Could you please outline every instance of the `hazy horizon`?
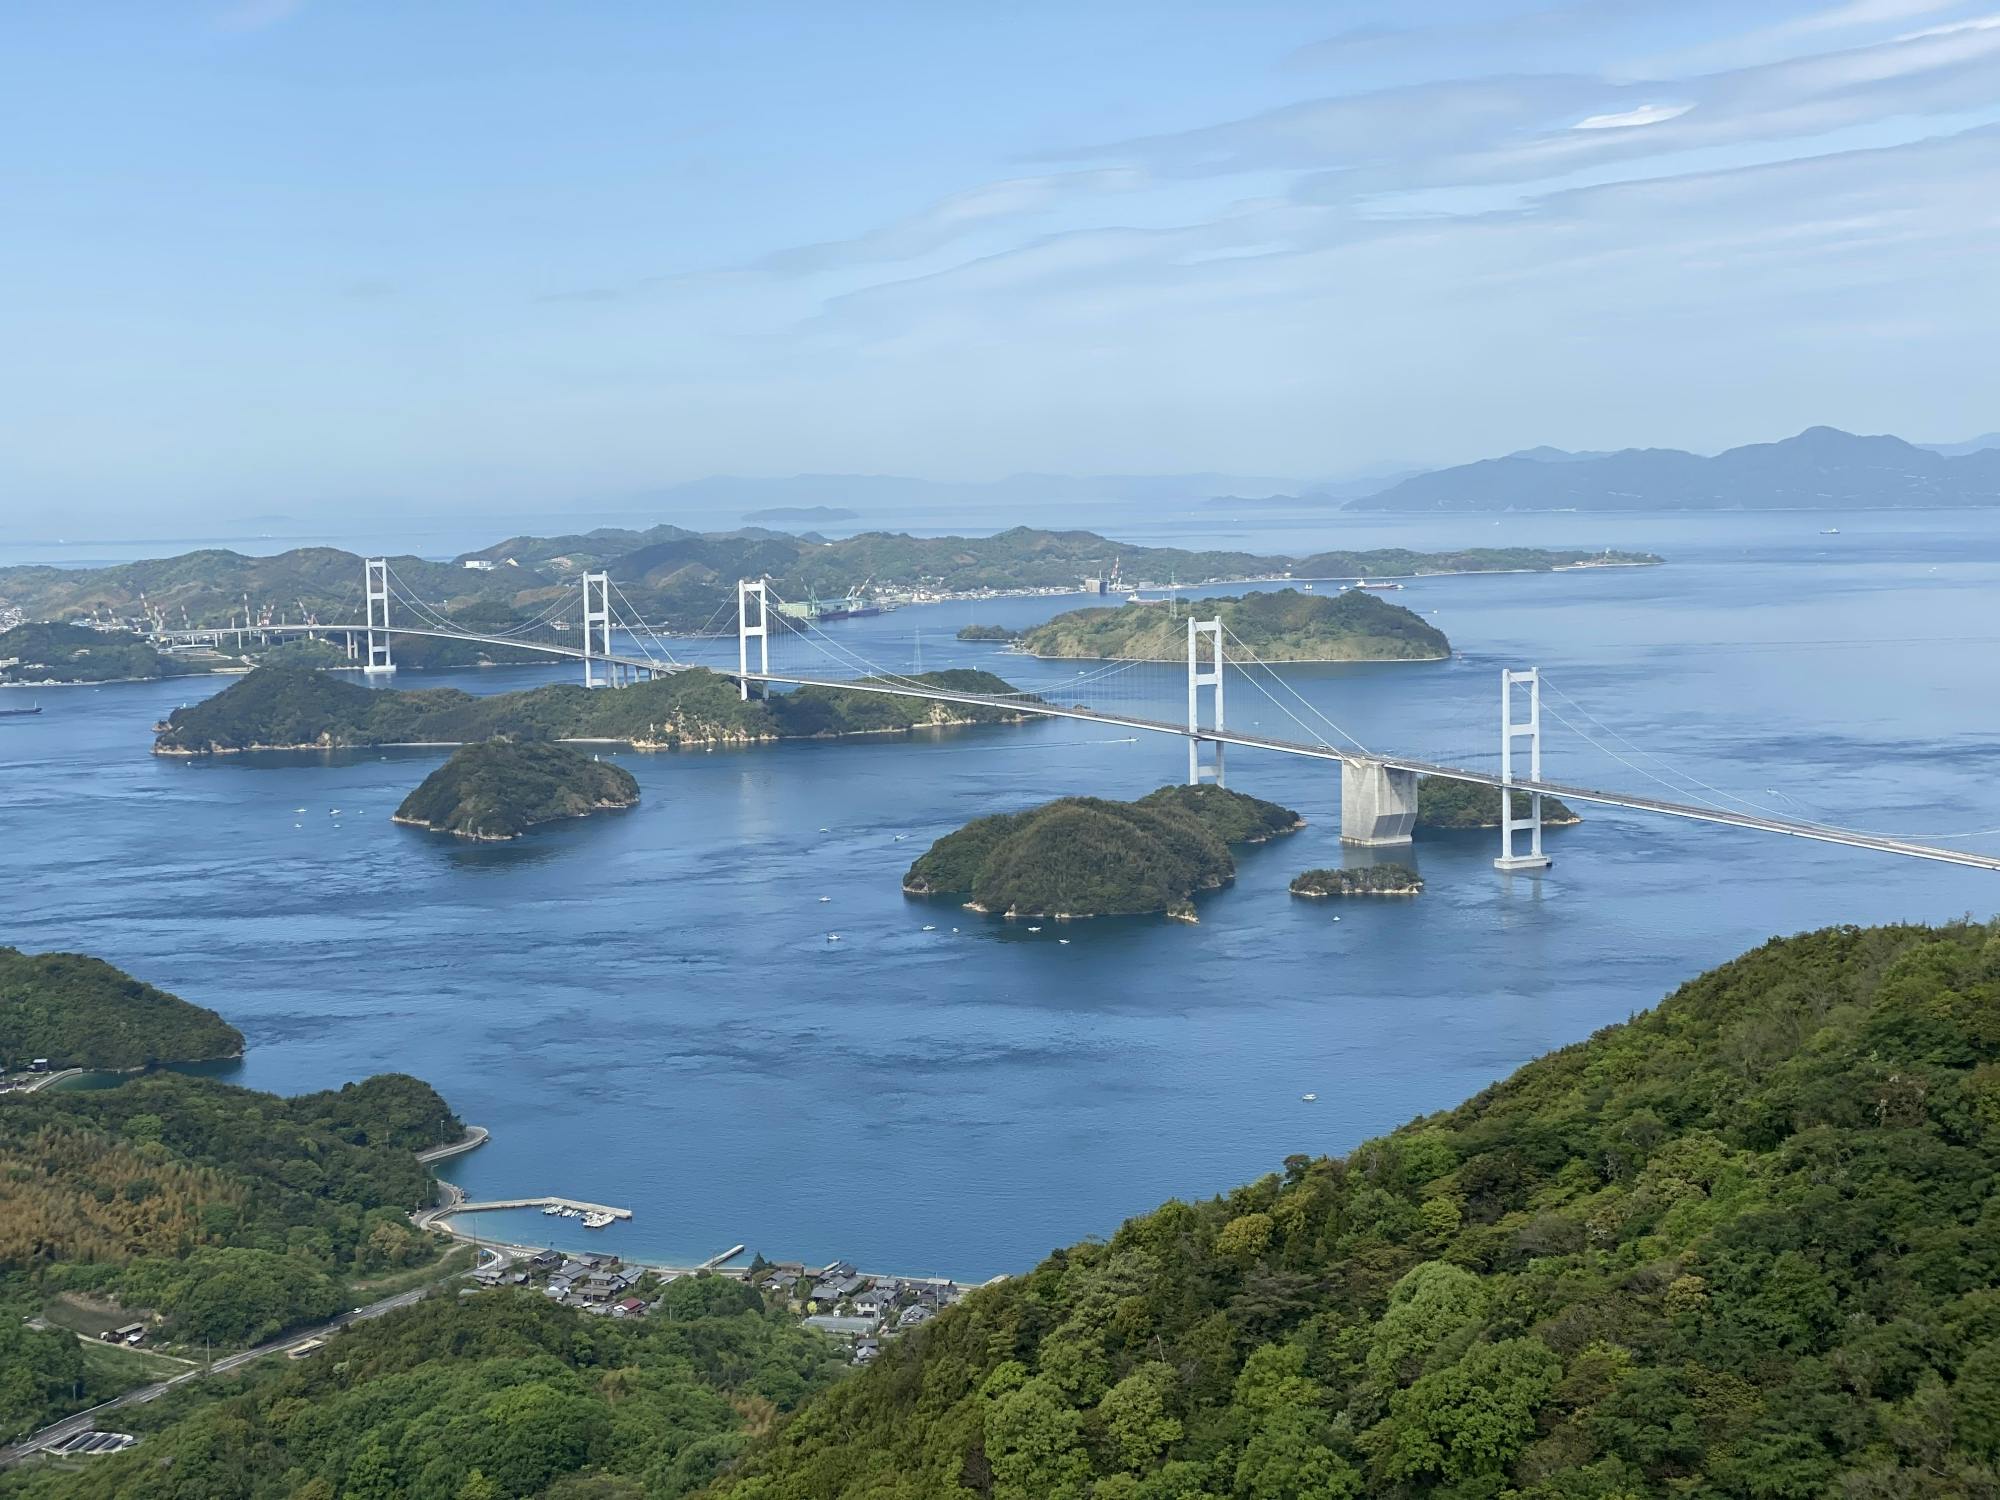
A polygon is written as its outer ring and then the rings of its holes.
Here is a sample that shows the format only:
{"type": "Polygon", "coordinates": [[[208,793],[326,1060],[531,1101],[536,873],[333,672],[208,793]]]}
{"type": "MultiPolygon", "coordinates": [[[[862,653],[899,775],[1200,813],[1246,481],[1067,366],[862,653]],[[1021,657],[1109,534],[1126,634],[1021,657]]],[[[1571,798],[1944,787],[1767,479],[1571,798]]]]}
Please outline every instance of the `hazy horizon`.
{"type": "MultiPolygon", "coordinates": [[[[1746,10],[1708,0],[1439,0],[1413,25],[1406,5],[1170,6],[579,8],[537,15],[449,1],[420,8],[320,0],[177,0],[153,7],[24,7],[0,20],[0,80],[32,153],[10,168],[8,365],[0,375],[0,517],[39,536],[177,535],[268,516],[323,532],[367,516],[426,516],[447,524],[644,510],[646,497],[713,476],[876,475],[975,483],[1017,474],[1256,476],[1306,484],[1405,465],[1433,468],[1531,447],[1723,449],[1824,425],[1948,444],[1995,430],[1994,194],[2000,162],[2000,17],[1954,0],[1787,0],[1746,10]]],[[[655,514],[686,525],[735,525],[733,515],[655,514]]]]}

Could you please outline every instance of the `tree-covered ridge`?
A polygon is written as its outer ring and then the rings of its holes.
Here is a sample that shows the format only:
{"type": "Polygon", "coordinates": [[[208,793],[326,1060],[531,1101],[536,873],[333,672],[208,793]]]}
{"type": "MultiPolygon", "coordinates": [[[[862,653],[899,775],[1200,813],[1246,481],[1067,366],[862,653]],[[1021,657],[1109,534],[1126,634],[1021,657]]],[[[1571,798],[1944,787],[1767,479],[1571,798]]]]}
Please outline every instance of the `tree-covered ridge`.
{"type": "Polygon", "coordinates": [[[0,632],[0,682],[69,683],[146,679],[183,674],[193,669],[125,632],[107,632],[64,624],[29,622],[0,632]]]}
{"type": "MultiPolygon", "coordinates": [[[[1426,776],[1419,778],[1416,827],[1443,830],[1498,829],[1500,796],[1498,788],[1440,777],[1426,776]]],[[[1542,800],[1542,822],[1545,827],[1575,826],[1583,820],[1556,796],[1545,795],[1542,800]]],[[[1510,797],[1513,817],[1526,820],[1530,815],[1532,803],[1529,793],[1514,791],[1510,797]]]]}
{"type": "Polygon", "coordinates": [[[138,980],[102,960],[74,953],[30,954],[0,946],[0,1067],[17,1068],[36,1058],[47,1058],[53,1068],[136,1069],[167,1061],[193,1061],[235,1056],[243,1049],[243,1035],[215,1013],[138,980]]]}
{"type": "Polygon", "coordinates": [[[1014,627],[995,624],[972,623],[961,627],[956,633],[956,640],[976,642],[1010,642],[1019,638],[1021,632],[1014,627]]]}
{"type": "Polygon", "coordinates": [[[42,1500],[553,1500],[673,1500],[702,1488],[781,1415],[837,1377],[842,1366],[833,1343],[764,1308],[759,1293],[736,1282],[708,1275],[671,1282],[656,1313],[641,1319],[590,1318],[525,1291],[437,1297],[390,1316],[353,1325],[309,1361],[263,1361],[240,1394],[177,1411],[143,1408],[121,1418],[149,1430],[139,1448],[74,1471],[21,1480],[6,1492],[42,1500]]]}
{"type": "Polygon", "coordinates": [[[432,1203],[437,1185],[413,1151],[462,1136],[464,1126],[430,1087],[404,1075],[384,1075],[336,1090],[288,1099],[176,1074],[154,1074],[108,1090],[0,1096],[0,1285],[21,1277],[45,1290],[105,1291],[164,1312],[180,1337],[242,1343],[336,1309],[342,1278],[425,1260],[433,1250],[406,1221],[406,1211],[432,1203]]]}
{"type": "MultiPolygon", "coordinates": [[[[937,725],[1012,722],[1020,717],[1012,708],[954,704],[916,698],[810,686],[741,702],[735,682],[699,667],[610,691],[560,683],[522,692],[477,697],[454,689],[372,690],[319,671],[261,667],[205,701],[174,711],[156,740],[156,752],[196,754],[259,748],[331,748],[397,744],[464,744],[503,736],[524,740],[555,738],[620,741],[641,748],[865,734],[937,725]]],[[[959,670],[928,673],[913,679],[948,692],[1011,694],[1011,686],[992,673],[959,670]]]]}
{"type": "Polygon", "coordinates": [[[638,782],[628,771],[565,746],[547,743],[520,743],[502,739],[463,746],[413,790],[392,816],[398,822],[475,839],[502,840],[518,837],[539,824],[589,815],[597,811],[630,807],[640,799],[638,782]]]}
{"type": "MultiPolygon", "coordinates": [[[[402,587],[464,622],[483,610],[502,623],[539,614],[586,570],[606,569],[647,621],[671,630],[694,630],[732,601],[738,578],[768,576],[781,597],[835,596],[871,581],[885,588],[957,590],[1071,587],[1118,564],[1126,578],[1188,584],[1286,576],[1360,579],[1460,571],[1532,571],[1620,562],[1658,563],[1657,556],[1567,549],[1472,549],[1427,554],[1401,549],[1321,553],[1307,558],[1134,546],[1088,532],[1018,527],[986,537],[919,537],[876,531],[833,541],[754,528],[702,534],[665,524],[645,530],[606,528],[575,535],[512,538],[467,556],[495,566],[482,570],[406,556],[388,559],[402,587]]],[[[100,610],[130,619],[144,606],[199,625],[219,625],[238,614],[247,595],[255,608],[295,614],[300,604],[324,622],[349,623],[360,620],[360,556],[317,546],[259,558],[217,549],[92,569],[27,566],[0,568],[0,602],[20,605],[33,618],[67,618],[100,610]]],[[[486,648],[498,660],[510,648],[486,648]]]]}
{"type": "Polygon", "coordinates": [[[1192,916],[1192,894],[1220,886],[1235,876],[1229,843],[1261,841],[1301,825],[1296,811],[1213,785],[1165,787],[1131,803],[1086,797],[1064,798],[1027,811],[979,818],[940,839],[911,865],[902,885],[912,895],[963,895],[978,909],[1009,915],[1079,917],[1165,912],[1192,916]]]}
{"type": "MultiPolygon", "coordinates": [[[[1138,603],[1070,611],[1022,634],[1020,648],[1038,656],[1186,661],[1188,610],[1203,618],[1219,618],[1234,639],[1224,652],[1245,647],[1267,661],[1435,660],[1450,655],[1448,638],[1410,610],[1357,590],[1316,596],[1288,588],[1191,602],[1188,606],[1138,603]]],[[[1206,641],[1198,643],[1203,661],[1207,659],[1206,641]]]]}
{"type": "Polygon", "coordinates": [[[1386,863],[1356,868],[1314,868],[1303,872],[1292,880],[1288,889],[1294,896],[1313,898],[1379,894],[1412,895],[1422,892],[1423,881],[1413,870],[1401,864],[1386,863]]]}
{"type": "Polygon", "coordinates": [[[718,1492],[729,1500],[1296,1500],[1309,1496],[1507,1500],[1802,1500],[1993,1496],[2000,1477],[2000,924],[1829,930],[1772,942],[1684,986],[1655,1009],[1533,1063],[1453,1111],[1419,1120],[1340,1159],[1291,1157],[1281,1172],[1209,1203],[1173,1203],[976,1295],[813,1404],[718,1492]]]}

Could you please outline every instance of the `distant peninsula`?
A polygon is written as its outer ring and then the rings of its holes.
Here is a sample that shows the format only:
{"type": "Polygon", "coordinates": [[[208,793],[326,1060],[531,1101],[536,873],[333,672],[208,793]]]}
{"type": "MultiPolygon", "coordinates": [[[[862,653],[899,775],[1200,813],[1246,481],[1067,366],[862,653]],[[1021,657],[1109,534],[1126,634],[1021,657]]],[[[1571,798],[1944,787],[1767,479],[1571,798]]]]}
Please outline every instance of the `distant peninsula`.
{"type": "MultiPolygon", "coordinates": [[[[399,744],[467,744],[499,737],[615,742],[646,750],[902,732],[922,727],[1019,722],[1025,715],[1013,709],[808,686],[741,702],[735,682],[699,667],[614,690],[556,684],[516,693],[476,696],[452,689],[372,690],[310,668],[259,668],[205,701],[173,711],[156,735],[154,752],[167,755],[198,755],[257,750],[331,749],[399,744]]],[[[984,671],[954,670],[903,678],[962,693],[1007,694],[1016,691],[1000,677],[984,671]]]]}
{"type": "Polygon", "coordinates": [[[53,1069],[76,1067],[109,1071],[131,1071],[166,1062],[199,1061],[237,1056],[244,1048],[244,1036],[214,1012],[147,984],[99,959],[73,953],[30,954],[0,946],[0,1068],[17,1068],[44,1057],[53,1069]]]}
{"type": "Polygon", "coordinates": [[[197,669],[164,654],[125,630],[103,631],[74,625],[50,623],[24,623],[0,633],[0,682],[55,685],[155,679],[186,674],[197,669]]]}
{"type": "Polygon", "coordinates": [[[902,888],[911,895],[961,897],[972,909],[1014,917],[1042,916],[1064,919],[1163,912],[1184,920],[1195,920],[1194,894],[1229,883],[1236,871],[1229,844],[1263,841],[1303,826],[1298,813],[1281,805],[1212,785],[1164,787],[1134,802],[1070,796],[1023,812],[985,816],[936,841],[905,874],[902,888]]]}
{"type": "Polygon", "coordinates": [[[1413,896],[1422,892],[1424,882],[1414,871],[1400,864],[1391,863],[1358,868],[1340,869],[1317,868],[1308,870],[1293,879],[1289,888],[1293,896],[1316,899],[1355,895],[1413,896]]]}
{"type": "Polygon", "coordinates": [[[475,840],[502,841],[517,838],[538,825],[636,805],[640,795],[638,783],[629,771],[562,745],[498,739],[461,747],[410,794],[393,815],[393,821],[475,840]]]}
{"type": "MultiPolygon", "coordinates": [[[[1499,788],[1428,775],[1418,781],[1417,829],[1452,830],[1498,829],[1499,823],[1499,788]]],[[[1542,800],[1542,822],[1544,827],[1564,827],[1578,825],[1583,820],[1558,798],[1545,794],[1542,800]]],[[[1530,794],[1517,791],[1513,794],[1513,809],[1516,819],[1528,818],[1531,806],[1530,794]]]]}
{"type": "MultiPolygon", "coordinates": [[[[1234,642],[1267,661],[1318,661],[1441,660],[1451,654],[1448,638],[1413,612],[1356,589],[1320,596],[1288,588],[1192,602],[1188,607],[1204,618],[1219,617],[1234,642]]],[[[1021,649],[1042,657],[1186,661],[1188,609],[1170,603],[1128,605],[1070,611],[1024,633],[1019,642],[1021,649]]]]}

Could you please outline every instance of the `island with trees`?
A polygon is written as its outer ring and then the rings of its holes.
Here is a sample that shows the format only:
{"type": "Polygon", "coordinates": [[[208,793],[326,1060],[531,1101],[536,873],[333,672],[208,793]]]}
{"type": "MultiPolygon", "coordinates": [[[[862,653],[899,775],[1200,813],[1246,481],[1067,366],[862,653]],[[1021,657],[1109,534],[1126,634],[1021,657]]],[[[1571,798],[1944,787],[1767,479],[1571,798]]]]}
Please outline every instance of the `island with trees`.
{"type": "MultiPolygon", "coordinates": [[[[452,689],[372,690],[323,672],[296,668],[260,668],[205,701],[175,710],[156,734],[154,751],[166,755],[199,755],[273,749],[327,749],[404,744],[467,744],[504,735],[522,740],[557,739],[615,742],[645,750],[907,732],[917,728],[1016,723],[1025,715],[1011,706],[959,703],[813,686],[742,702],[735,681],[698,667],[610,691],[592,691],[575,684],[553,684],[522,692],[477,696],[452,689]]],[[[1000,677],[983,671],[951,670],[895,680],[900,688],[916,681],[951,692],[1003,695],[1016,691],[1000,677]]]]}
{"type": "Polygon", "coordinates": [[[1133,802],[1069,796],[1032,809],[980,818],[937,840],[904,875],[903,890],[914,896],[950,896],[979,911],[1013,917],[1043,916],[1061,919],[1164,913],[1182,920],[1195,920],[1194,894],[1220,887],[1235,877],[1231,844],[1261,842],[1303,826],[1301,817],[1289,808],[1217,786],[1166,786],[1133,802]]]}
{"type": "Polygon", "coordinates": [[[504,841],[520,837],[538,825],[636,806],[640,796],[638,781],[625,769],[559,744],[494,740],[462,746],[410,793],[392,816],[397,823],[482,841],[504,841]]]}
{"type": "Polygon", "coordinates": [[[36,1059],[46,1059],[51,1069],[133,1071],[171,1062],[204,1061],[238,1056],[244,1048],[244,1037],[216,1013],[152,986],[99,959],[73,952],[29,953],[0,946],[0,1069],[19,1068],[36,1059]]]}
{"type": "Polygon", "coordinates": [[[1446,1500],[1987,1496],[2000,1487],[2000,1201],[2000,1033],[1991,1019],[2000,925],[1835,929],[1774,941],[1685,985],[1653,1010],[1533,1062],[1454,1109],[1419,1119],[1336,1158],[1301,1153],[1234,1193],[1181,1198],[980,1292],[821,1397],[725,1478],[720,1500],[913,1500],[930,1496],[1446,1500]]]}
{"type": "MultiPolygon", "coordinates": [[[[1441,831],[1495,829],[1499,827],[1500,793],[1497,787],[1426,775],[1419,779],[1416,828],[1441,831]]],[[[1545,794],[1542,799],[1542,825],[1549,828],[1576,826],[1582,819],[1557,797],[1545,794]]],[[[1531,794],[1515,791],[1510,799],[1514,817],[1519,820],[1530,818],[1532,806],[1531,794]]]]}
{"type": "Polygon", "coordinates": [[[993,624],[972,623],[961,627],[956,633],[956,639],[964,642],[1010,643],[1019,639],[1021,633],[1017,628],[993,624]]]}
{"type": "Polygon", "coordinates": [[[1290,588],[1188,602],[1135,603],[1067,612],[1022,634],[1019,648],[1041,657],[1186,661],[1189,610],[1202,618],[1220,618],[1231,639],[1225,650],[1246,649],[1265,661],[1427,661],[1448,658],[1451,647],[1445,635],[1409,610],[1358,590],[1316,596],[1290,588]]]}
{"type": "Polygon", "coordinates": [[[1401,864],[1386,863],[1358,868],[1314,868],[1303,872],[1290,882],[1290,894],[1299,897],[1317,899],[1358,895],[1413,896],[1422,893],[1424,882],[1416,872],[1401,864]]]}
{"type": "Polygon", "coordinates": [[[0,632],[0,682],[42,685],[57,685],[155,679],[192,673],[198,668],[160,652],[136,636],[124,630],[105,631],[67,624],[28,622],[0,632]]]}

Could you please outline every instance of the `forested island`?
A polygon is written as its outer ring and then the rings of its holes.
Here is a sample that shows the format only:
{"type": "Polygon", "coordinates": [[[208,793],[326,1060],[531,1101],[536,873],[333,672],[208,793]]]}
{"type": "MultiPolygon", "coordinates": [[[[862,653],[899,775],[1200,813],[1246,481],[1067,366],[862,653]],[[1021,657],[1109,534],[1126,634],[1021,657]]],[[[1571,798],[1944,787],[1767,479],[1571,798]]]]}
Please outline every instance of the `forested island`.
{"type": "Polygon", "coordinates": [[[476,840],[503,841],[519,837],[537,825],[635,806],[641,796],[636,778],[622,768],[561,745],[498,739],[464,746],[427,777],[397,808],[392,821],[476,840]]]}
{"type": "MultiPolygon", "coordinates": [[[[1498,788],[1441,777],[1426,776],[1419,779],[1416,826],[1421,829],[1446,830],[1498,829],[1500,796],[1498,788]]],[[[1573,827],[1583,820],[1554,795],[1542,796],[1542,823],[1544,827],[1573,827]]],[[[1513,815],[1516,820],[1528,819],[1532,809],[1531,794],[1515,791],[1510,798],[1513,815]]]]}
{"type": "Polygon", "coordinates": [[[902,888],[911,895],[959,897],[974,909],[1013,917],[1046,916],[1064,919],[1163,912],[1188,921],[1195,918],[1194,893],[1219,887],[1235,877],[1231,843],[1260,842],[1303,825],[1292,809],[1217,786],[1166,786],[1134,802],[1070,796],[1026,811],[979,818],[936,841],[906,872],[902,888]]]}
{"type": "Polygon", "coordinates": [[[46,1058],[52,1069],[135,1070],[163,1063],[209,1060],[237,1056],[245,1045],[241,1033],[214,1012],[149,985],[99,959],[75,953],[30,954],[0,946],[0,1068],[20,1068],[33,1059],[46,1058]]]}
{"type": "MultiPolygon", "coordinates": [[[[693,631],[733,603],[736,578],[767,577],[779,598],[836,597],[865,586],[879,602],[1021,590],[1073,590],[1116,569],[1128,580],[1195,585],[1270,579],[1371,579],[1466,572],[1532,572],[1660,562],[1656,555],[1579,549],[1475,548],[1425,553],[1402,548],[1324,552],[1302,557],[1136,546],[1087,531],[1018,527],[984,537],[921,537],[878,531],[832,541],[759,528],[703,533],[663,524],[643,530],[612,528],[552,537],[517,536],[447,562],[404,555],[388,559],[400,587],[471,630],[501,631],[543,614],[587,571],[607,571],[633,609],[661,630],[693,631]]],[[[246,596],[256,617],[298,621],[301,609],[334,624],[355,621],[362,558],[337,549],[313,546],[262,558],[216,549],[99,568],[0,567],[0,605],[16,605],[32,619],[62,619],[99,612],[143,627],[158,619],[215,627],[240,618],[246,596]]],[[[402,639],[396,653],[429,666],[512,659],[518,648],[402,639]]]]}
{"type": "Polygon", "coordinates": [[[1301,873],[1290,882],[1290,894],[1299,897],[1317,899],[1354,895],[1376,895],[1411,896],[1422,893],[1423,881],[1414,871],[1400,864],[1390,863],[1357,868],[1314,868],[1301,873]]]}
{"type": "Polygon", "coordinates": [[[961,641],[1005,643],[1017,640],[1022,632],[1012,627],[990,624],[969,624],[956,631],[956,639],[961,641]]]}
{"type": "MultiPolygon", "coordinates": [[[[467,744],[504,735],[521,740],[558,739],[613,741],[646,750],[909,731],[921,727],[1020,722],[1016,709],[812,687],[741,702],[735,682],[699,667],[610,691],[592,691],[575,684],[556,684],[516,693],[476,696],[452,689],[372,690],[309,668],[260,668],[205,701],[173,711],[155,738],[155,754],[194,755],[261,749],[319,749],[404,744],[467,744]]],[[[956,669],[897,679],[899,686],[916,680],[954,693],[1009,694],[1016,690],[992,673],[956,669]]]]}
{"type": "Polygon", "coordinates": [[[1358,590],[1318,596],[1287,588],[1189,603],[1142,603],[1071,611],[1024,632],[1019,643],[1022,650],[1042,657],[1186,661],[1189,609],[1203,618],[1220,618],[1231,638],[1223,653],[1245,648],[1265,661],[1438,660],[1450,655],[1446,636],[1409,610],[1358,590]]]}
{"type": "Polygon", "coordinates": [[[73,625],[28,622],[0,632],[0,683],[65,684],[154,679],[188,673],[196,669],[162,653],[129,632],[96,630],[73,625]]]}

